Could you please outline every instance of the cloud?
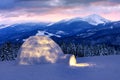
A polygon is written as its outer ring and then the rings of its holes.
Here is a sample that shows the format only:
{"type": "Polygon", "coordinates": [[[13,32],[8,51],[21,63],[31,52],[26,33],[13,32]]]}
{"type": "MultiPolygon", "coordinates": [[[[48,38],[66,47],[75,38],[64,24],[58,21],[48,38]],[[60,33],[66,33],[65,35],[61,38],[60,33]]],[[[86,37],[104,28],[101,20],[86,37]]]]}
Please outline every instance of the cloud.
{"type": "Polygon", "coordinates": [[[117,3],[120,3],[120,0],[107,0],[109,1],[117,3]]]}
{"type": "Polygon", "coordinates": [[[71,7],[69,6],[73,7],[80,6],[84,6],[88,7],[94,4],[101,5],[105,4],[103,5],[106,6],[106,4],[110,6],[113,6],[113,4],[116,5],[118,5],[120,2],[119,0],[0,0],[0,10],[4,10],[15,9],[13,10],[18,9],[24,9],[39,8],[50,8],[50,9],[58,7],[71,7]]]}
{"type": "MultiPolygon", "coordinates": [[[[91,3],[100,1],[100,0],[69,0],[65,0],[66,4],[69,5],[73,6],[77,5],[75,6],[82,5],[87,5],[91,3]]],[[[105,0],[101,0],[102,1],[103,1],[105,0]]]]}
{"type": "Polygon", "coordinates": [[[18,4],[18,6],[24,7],[25,9],[25,7],[34,8],[39,8],[37,7],[42,8],[44,8],[42,7],[47,8],[55,7],[64,6],[64,0],[17,0],[18,4]]]}
{"type": "Polygon", "coordinates": [[[15,1],[16,0],[0,0],[0,9],[8,9],[14,7],[15,1]]]}
{"type": "Polygon", "coordinates": [[[86,16],[92,14],[97,14],[101,15],[110,19],[117,19],[117,21],[120,17],[119,18],[120,10],[120,0],[0,0],[0,18],[2,22],[5,22],[7,20],[8,22],[14,20],[12,21],[22,20],[20,21],[27,20],[34,20],[32,21],[39,20],[39,21],[42,20],[57,21],[66,18],[81,17],[86,16]],[[111,15],[115,16],[116,17],[111,17],[111,15]],[[49,20],[48,18],[49,16],[49,20]]]}

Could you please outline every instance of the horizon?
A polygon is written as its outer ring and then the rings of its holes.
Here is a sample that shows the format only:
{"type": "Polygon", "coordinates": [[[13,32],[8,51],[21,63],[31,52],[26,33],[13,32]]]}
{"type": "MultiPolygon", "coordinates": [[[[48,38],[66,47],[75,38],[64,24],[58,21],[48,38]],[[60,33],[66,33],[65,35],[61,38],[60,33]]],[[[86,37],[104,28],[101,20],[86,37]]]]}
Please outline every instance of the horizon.
{"type": "Polygon", "coordinates": [[[82,18],[89,15],[94,14],[100,15],[102,17],[109,20],[114,21],[119,21],[120,19],[120,15],[119,17],[120,11],[120,1],[116,0],[73,0],[75,1],[71,0],[3,0],[5,1],[0,0],[1,1],[0,6],[0,21],[1,25],[3,23],[10,24],[8,23],[31,22],[57,22],[61,20],[68,19],[70,19],[78,17],[82,18]]]}
{"type": "Polygon", "coordinates": [[[77,16],[76,17],[72,17],[64,18],[59,20],[53,21],[51,19],[51,21],[37,20],[36,21],[32,20],[27,20],[23,21],[25,20],[21,21],[21,20],[16,21],[12,21],[5,23],[7,22],[3,23],[5,22],[0,22],[0,25],[5,25],[3,24],[8,25],[16,24],[27,23],[56,23],[61,21],[74,19],[81,18],[82,19],[89,16],[93,15],[97,15],[103,18],[104,19],[108,20],[109,21],[115,22],[116,21],[120,21],[120,19],[118,20],[110,20],[105,18],[100,15],[96,14],[92,14],[85,16],[81,17],[77,16]]]}
{"type": "MultiPolygon", "coordinates": [[[[120,21],[120,19],[118,20],[112,20],[105,18],[100,15],[96,14],[92,14],[85,16],[81,17],[77,16],[73,17],[69,17],[61,19],[55,20],[56,21],[49,20],[51,21],[43,20],[35,20],[37,21],[26,19],[28,20],[22,20],[12,21],[8,21],[6,24],[7,19],[4,24],[3,20],[1,23],[0,21],[0,25],[9,25],[16,24],[29,23],[47,23],[51,24],[52,23],[56,23],[61,21],[72,20],[70,19],[75,19],[79,18],[84,19],[86,17],[88,17],[92,15],[96,15],[101,17],[102,18],[112,22],[119,21],[120,21]]],[[[85,20],[83,20],[83,21],[84,21],[85,20]]]]}

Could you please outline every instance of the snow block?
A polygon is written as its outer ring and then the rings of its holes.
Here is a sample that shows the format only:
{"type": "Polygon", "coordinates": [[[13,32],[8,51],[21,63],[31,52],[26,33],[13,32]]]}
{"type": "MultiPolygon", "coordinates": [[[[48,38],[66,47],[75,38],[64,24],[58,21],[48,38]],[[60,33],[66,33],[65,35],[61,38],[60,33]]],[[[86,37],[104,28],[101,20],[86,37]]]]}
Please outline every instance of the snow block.
{"type": "Polygon", "coordinates": [[[59,46],[59,45],[54,42],[51,38],[44,36],[32,36],[28,38],[23,44],[20,49],[18,53],[18,61],[17,59],[18,64],[25,65],[41,64],[46,63],[52,63],[61,62],[65,62],[69,60],[68,55],[65,55],[59,46]]]}

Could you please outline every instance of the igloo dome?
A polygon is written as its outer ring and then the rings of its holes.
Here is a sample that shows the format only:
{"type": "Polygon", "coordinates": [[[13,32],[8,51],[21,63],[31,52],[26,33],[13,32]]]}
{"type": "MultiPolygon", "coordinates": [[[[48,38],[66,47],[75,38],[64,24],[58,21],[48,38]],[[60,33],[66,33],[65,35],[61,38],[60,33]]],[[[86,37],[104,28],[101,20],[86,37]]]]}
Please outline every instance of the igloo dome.
{"type": "Polygon", "coordinates": [[[18,53],[18,64],[27,65],[35,64],[48,63],[55,63],[60,61],[66,59],[67,55],[65,55],[59,46],[59,45],[56,44],[53,40],[48,37],[44,36],[32,36],[28,38],[23,44],[20,49],[18,53]]]}

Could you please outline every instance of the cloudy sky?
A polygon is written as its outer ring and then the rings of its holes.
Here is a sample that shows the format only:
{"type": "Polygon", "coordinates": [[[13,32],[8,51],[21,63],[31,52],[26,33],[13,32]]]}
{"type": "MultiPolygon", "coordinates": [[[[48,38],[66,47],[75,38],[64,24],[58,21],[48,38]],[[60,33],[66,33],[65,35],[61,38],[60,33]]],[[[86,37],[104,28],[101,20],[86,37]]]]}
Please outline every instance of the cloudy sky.
{"type": "Polygon", "coordinates": [[[49,21],[53,22],[54,21],[58,21],[62,19],[64,19],[76,17],[83,17],[92,14],[96,14],[101,15],[101,16],[110,20],[120,20],[120,0],[0,0],[0,23],[8,23],[26,21],[49,21]]]}

